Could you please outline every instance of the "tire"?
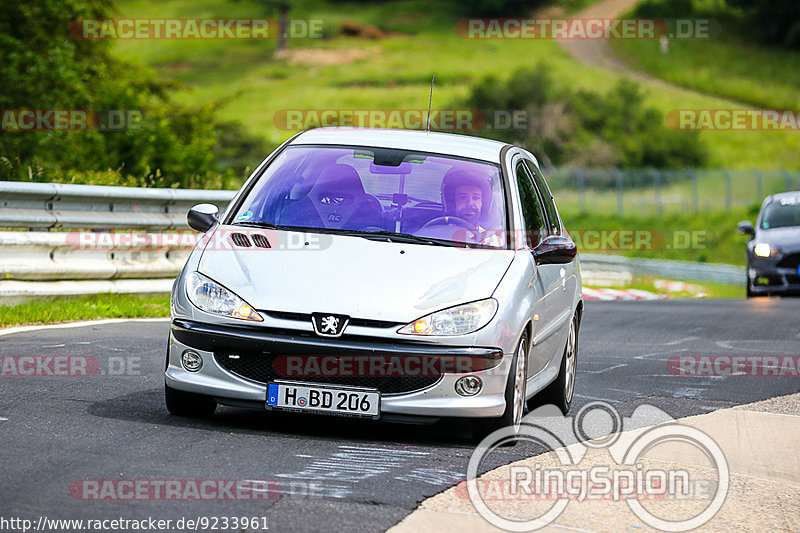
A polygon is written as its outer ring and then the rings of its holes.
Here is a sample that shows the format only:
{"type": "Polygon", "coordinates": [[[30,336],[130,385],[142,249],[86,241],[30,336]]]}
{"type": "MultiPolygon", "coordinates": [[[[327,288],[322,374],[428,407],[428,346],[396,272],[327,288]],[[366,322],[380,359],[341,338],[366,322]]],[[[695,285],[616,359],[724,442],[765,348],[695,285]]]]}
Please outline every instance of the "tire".
{"type": "Polygon", "coordinates": [[[198,418],[207,418],[212,416],[218,404],[210,397],[200,394],[182,391],[172,388],[165,384],[165,400],[167,409],[172,415],[176,416],[198,418]]]}
{"type": "Polygon", "coordinates": [[[528,348],[528,342],[527,333],[523,333],[514,355],[505,390],[506,407],[501,417],[485,418],[476,418],[472,420],[472,436],[474,441],[478,442],[495,430],[510,426],[514,426],[518,431],[525,408],[525,394],[527,370],[528,348]]]}
{"type": "Polygon", "coordinates": [[[573,397],[576,372],[578,345],[578,338],[579,326],[577,312],[572,319],[568,337],[557,378],[544,389],[527,402],[528,407],[531,411],[543,405],[554,404],[565,415],[569,412],[573,397]]]}

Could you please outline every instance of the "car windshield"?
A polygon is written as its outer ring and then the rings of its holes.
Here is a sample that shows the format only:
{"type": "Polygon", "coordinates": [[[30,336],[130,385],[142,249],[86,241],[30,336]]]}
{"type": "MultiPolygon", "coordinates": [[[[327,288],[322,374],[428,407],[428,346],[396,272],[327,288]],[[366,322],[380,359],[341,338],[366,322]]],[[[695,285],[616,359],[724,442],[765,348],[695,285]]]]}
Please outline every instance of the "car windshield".
{"type": "Polygon", "coordinates": [[[253,225],[269,225],[330,233],[354,234],[367,237],[420,243],[483,247],[503,247],[506,224],[506,207],[499,165],[486,162],[406,150],[369,147],[306,146],[288,146],[269,166],[231,219],[232,224],[253,225]]]}
{"type": "Polygon", "coordinates": [[[765,207],[761,223],[761,229],[767,229],[795,226],[800,226],[800,199],[796,198],[785,198],[780,201],[776,201],[770,204],[765,207]]]}

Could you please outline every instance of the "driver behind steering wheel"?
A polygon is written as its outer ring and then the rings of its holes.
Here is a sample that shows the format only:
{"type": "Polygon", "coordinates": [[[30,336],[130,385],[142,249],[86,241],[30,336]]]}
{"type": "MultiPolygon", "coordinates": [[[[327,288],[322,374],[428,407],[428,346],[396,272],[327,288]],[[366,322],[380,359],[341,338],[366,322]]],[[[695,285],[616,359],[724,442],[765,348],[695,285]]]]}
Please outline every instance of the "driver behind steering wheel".
{"type": "Polygon", "coordinates": [[[490,177],[478,175],[463,169],[451,169],[444,177],[441,187],[441,196],[445,215],[461,218],[473,226],[478,234],[477,239],[479,244],[499,247],[503,246],[502,240],[495,232],[483,228],[480,224],[488,219],[493,200],[492,189],[492,181],[490,177]]]}

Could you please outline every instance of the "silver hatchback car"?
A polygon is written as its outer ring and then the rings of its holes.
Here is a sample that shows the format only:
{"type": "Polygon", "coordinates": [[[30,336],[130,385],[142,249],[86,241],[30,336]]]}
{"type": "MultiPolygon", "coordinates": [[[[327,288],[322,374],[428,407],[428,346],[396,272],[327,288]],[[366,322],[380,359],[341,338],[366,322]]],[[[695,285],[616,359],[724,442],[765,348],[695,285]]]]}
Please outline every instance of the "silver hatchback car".
{"type": "Polygon", "coordinates": [[[210,416],[218,404],[274,410],[406,421],[459,417],[471,420],[477,436],[505,426],[519,426],[525,409],[550,402],[566,413],[572,401],[583,301],[577,247],[567,234],[535,157],[523,149],[500,142],[460,135],[398,130],[323,128],[299,133],[274,151],[253,173],[220,217],[214,205],[197,205],[187,215],[190,226],[204,233],[174,285],[171,302],[171,328],[165,371],[165,402],[172,415],[210,416]]]}

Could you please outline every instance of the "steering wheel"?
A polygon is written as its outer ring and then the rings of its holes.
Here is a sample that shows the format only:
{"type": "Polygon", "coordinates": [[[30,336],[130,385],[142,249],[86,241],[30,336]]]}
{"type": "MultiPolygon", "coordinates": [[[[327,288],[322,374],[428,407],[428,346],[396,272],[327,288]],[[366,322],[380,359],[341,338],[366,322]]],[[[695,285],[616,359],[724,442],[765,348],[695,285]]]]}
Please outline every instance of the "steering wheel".
{"type": "Polygon", "coordinates": [[[477,233],[477,227],[473,225],[463,218],[452,216],[440,216],[428,222],[421,227],[420,231],[436,226],[449,225],[454,225],[477,233]]]}

